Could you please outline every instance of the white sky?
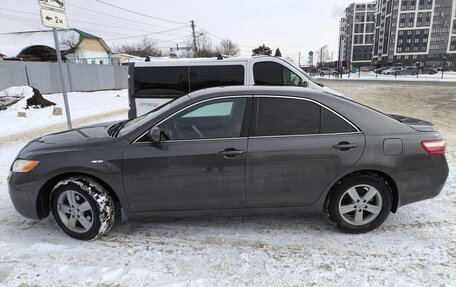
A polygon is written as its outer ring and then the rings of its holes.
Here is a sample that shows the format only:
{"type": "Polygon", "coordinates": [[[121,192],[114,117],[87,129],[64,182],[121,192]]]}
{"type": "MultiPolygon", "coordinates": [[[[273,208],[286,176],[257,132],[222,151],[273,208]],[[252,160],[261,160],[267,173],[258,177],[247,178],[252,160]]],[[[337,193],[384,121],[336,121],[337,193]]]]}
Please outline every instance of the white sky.
{"type": "MultiPolygon", "coordinates": [[[[175,0],[171,1],[129,0],[102,0],[118,6],[155,17],[172,20],[185,23],[181,24],[157,20],[107,6],[94,0],[66,0],[68,20],[71,28],[77,28],[104,38],[108,45],[143,39],[140,37],[116,40],[112,39],[142,35],[159,32],[170,28],[189,27],[147,36],[155,40],[160,47],[167,48],[186,41],[191,32],[189,21],[193,19],[197,25],[207,30],[215,45],[223,38],[228,38],[241,45],[242,55],[250,55],[253,47],[264,43],[272,49],[279,47],[283,55],[297,60],[299,51],[303,53],[301,62],[306,62],[307,53],[318,48],[327,43],[330,52],[334,52],[334,61],[337,57],[339,22],[345,8],[354,0],[264,0],[260,1],[238,0],[225,1],[209,0],[175,0]]],[[[44,29],[40,21],[38,0],[0,0],[0,33],[44,29]]]]}

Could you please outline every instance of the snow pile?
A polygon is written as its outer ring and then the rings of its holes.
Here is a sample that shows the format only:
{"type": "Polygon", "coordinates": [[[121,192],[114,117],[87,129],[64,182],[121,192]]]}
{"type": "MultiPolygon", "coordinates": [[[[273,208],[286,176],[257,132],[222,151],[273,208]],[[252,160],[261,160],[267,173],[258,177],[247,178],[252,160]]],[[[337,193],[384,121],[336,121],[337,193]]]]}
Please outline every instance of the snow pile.
{"type": "Polygon", "coordinates": [[[0,97],[23,97],[27,98],[33,96],[33,90],[31,87],[27,86],[14,86],[16,87],[11,87],[7,89],[0,91],[0,97]]]}
{"type": "Polygon", "coordinates": [[[33,91],[31,87],[27,86],[20,86],[16,87],[11,87],[7,89],[0,91],[0,106],[3,105],[6,107],[13,103],[17,102],[24,98],[26,99],[27,98],[33,96],[33,91]]]}

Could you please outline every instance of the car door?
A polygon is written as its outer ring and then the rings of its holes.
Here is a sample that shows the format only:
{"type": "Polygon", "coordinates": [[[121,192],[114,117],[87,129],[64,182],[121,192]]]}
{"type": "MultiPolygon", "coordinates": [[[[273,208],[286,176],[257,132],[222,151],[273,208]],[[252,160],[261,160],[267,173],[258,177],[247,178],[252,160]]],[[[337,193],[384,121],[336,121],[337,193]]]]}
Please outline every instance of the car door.
{"type": "Polygon", "coordinates": [[[316,202],[326,187],[337,175],[357,162],[363,153],[365,142],[364,135],[352,124],[331,110],[313,101],[300,98],[264,96],[259,96],[254,98],[251,129],[249,138],[246,177],[247,207],[285,207],[309,205],[316,202]]]}
{"type": "Polygon", "coordinates": [[[158,124],[161,130],[163,141],[159,146],[153,146],[147,139],[147,134],[140,140],[129,145],[124,152],[122,164],[124,183],[132,212],[176,211],[245,208],[245,168],[247,145],[247,131],[249,123],[251,96],[238,96],[208,100],[190,106],[184,109],[158,124]]]}

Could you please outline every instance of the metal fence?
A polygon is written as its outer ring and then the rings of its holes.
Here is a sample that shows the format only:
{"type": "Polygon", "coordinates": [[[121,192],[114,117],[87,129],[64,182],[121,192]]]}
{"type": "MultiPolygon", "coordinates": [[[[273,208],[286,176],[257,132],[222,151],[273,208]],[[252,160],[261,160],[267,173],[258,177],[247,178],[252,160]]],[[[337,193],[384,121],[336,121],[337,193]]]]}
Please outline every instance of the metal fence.
{"type": "MultiPolygon", "coordinates": [[[[91,91],[128,88],[128,72],[127,67],[123,66],[103,65],[86,64],[64,63],[63,68],[64,77],[66,85],[68,91],[91,91]]],[[[7,61],[0,61],[0,90],[13,86],[19,86],[28,85],[36,88],[43,93],[54,93],[61,92],[61,86],[57,63],[35,62],[7,61]]]]}

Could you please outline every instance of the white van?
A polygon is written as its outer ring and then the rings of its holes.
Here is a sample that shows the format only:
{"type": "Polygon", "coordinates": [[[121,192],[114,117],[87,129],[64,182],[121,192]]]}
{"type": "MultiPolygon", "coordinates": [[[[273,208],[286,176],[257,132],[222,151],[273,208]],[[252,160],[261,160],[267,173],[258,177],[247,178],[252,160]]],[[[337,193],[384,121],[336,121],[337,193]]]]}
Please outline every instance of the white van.
{"type": "Polygon", "coordinates": [[[311,89],[326,91],[338,96],[346,97],[344,95],[320,84],[298,67],[279,57],[263,56],[255,56],[246,58],[237,57],[224,59],[208,58],[175,59],[155,60],[148,62],[132,63],[129,68],[129,99],[130,105],[129,118],[133,118],[146,113],[169,101],[194,91],[210,87],[240,85],[300,86],[311,89]]]}

